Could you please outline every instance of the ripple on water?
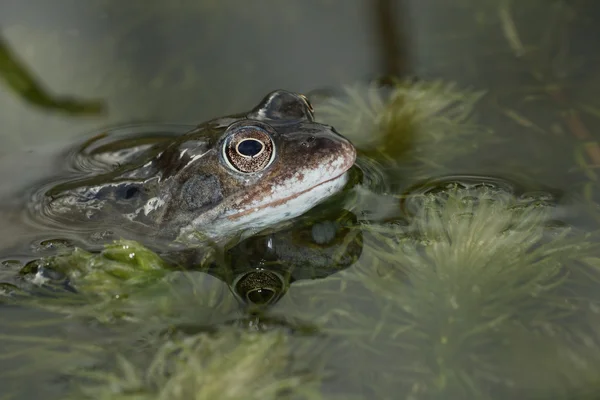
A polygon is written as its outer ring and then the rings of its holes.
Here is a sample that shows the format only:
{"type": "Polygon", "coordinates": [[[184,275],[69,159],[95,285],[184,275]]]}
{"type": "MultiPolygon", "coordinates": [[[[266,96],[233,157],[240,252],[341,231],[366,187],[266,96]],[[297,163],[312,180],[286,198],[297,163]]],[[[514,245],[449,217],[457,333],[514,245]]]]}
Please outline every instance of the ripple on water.
{"type": "Polygon", "coordinates": [[[81,144],[72,148],[67,156],[67,167],[72,171],[90,173],[106,172],[123,163],[131,162],[140,152],[148,149],[154,145],[171,139],[175,136],[180,135],[191,130],[194,126],[186,125],[156,125],[141,124],[137,125],[121,126],[99,132],[81,144]]]}
{"type": "Polygon", "coordinates": [[[93,245],[119,236],[118,232],[123,228],[106,218],[98,218],[98,221],[89,221],[86,215],[77,216],[72,213],[66,213],[75,220],[65,220],[62,208],[69,207],[69,200],[76,201],[74,196],[62,198],[53,197],[52,190],[63,184],[69,184],[79,179],[89,178],[101,173],[106,173],[124,163],[132,162],[134,158],[154,145],[165,141],[190,130],[190,125],[141,125],[120,126],[97,132],[89,139],[72,147],[67,151],[54,156],[61,162],[52,178],[43,179],[32,185],[21,194],[23,201],[19,216],[21,222],[35,233],[28,239],[31,246],[40,249],[41,237],[46,239],[60,237],[71,238],[75,237],[93,245]]]}

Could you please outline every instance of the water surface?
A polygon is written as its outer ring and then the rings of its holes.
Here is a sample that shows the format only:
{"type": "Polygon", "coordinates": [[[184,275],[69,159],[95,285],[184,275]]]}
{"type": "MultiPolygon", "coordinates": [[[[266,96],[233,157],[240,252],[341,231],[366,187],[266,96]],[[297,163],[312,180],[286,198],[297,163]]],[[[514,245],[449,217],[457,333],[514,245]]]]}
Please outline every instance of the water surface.
{"type": "Polygon", "coordinates": [[[3,43],[49,95],[102,103],[103,112],[76,113],[32,103],[30,93],[6,84],[0,92],[0,205],[2,274],[2,296],[0,398],[191,398],[273,398],[287,392],[299,398],[483,398],[595,398],[600,362],[599,310],[598,171],[600,152],[595,136],[600,115],[597,38],[600,9],[594,1],[349,1],[255,2],[251,8],[241,1],[128,2],[56,0],[23,2],[0,0],[0,24],[3,43]],[[172,254],[160,258],[138,244],[118,244],[99,252],[115,238],[135,239],[152,248],[142,237],[118,230],[95,239],[60,226],[49,227],[27,211],[37,189],[65,175],[79,145],[100,132],[122,133],[121,126],[164,127],[171,135],[211,118],[249,109],[266,93],[278,87],[310,94],[318,119],[331,124],[354,142],[360,153],[348,190],[272,236],[253,238],[214,268],[190,272],[171,269],[165,264],[179,258],[172,254]],[[261,292],[247,291],[257,265],[264,269],[261,292]],[[271,301],[267,309],[248,307],[243,296],[271,301]],[[47,259],[59,251],[65,258],[47,259]]]}

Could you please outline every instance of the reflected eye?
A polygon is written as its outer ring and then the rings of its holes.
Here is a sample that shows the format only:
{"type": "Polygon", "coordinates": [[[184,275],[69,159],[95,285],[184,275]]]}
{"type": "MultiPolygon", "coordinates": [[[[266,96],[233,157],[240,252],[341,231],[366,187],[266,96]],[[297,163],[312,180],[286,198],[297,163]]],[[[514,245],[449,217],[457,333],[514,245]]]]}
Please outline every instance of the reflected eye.
{"type": "Polygon", "coordinates": [[[253,173],[262,171],[270,165],[274,158],[275,152],[273,140],[267,131],[267,127],[264,128],[259,125],[246,125],[242,124],[229,127],[230,134],[223,144],[223,156],[229,167],[239,172],[246,173],[253,173]]]}
{"type": "Polygon", "coordinates": [[[236,295],[243,301],[248,304],[259,305],[267,305],[275,303],[286,290],[286,286],[284,278],[276,272],[262,269],[257,269],[242,274],[235,279],[233,283],[233,288],[236,295]]]}

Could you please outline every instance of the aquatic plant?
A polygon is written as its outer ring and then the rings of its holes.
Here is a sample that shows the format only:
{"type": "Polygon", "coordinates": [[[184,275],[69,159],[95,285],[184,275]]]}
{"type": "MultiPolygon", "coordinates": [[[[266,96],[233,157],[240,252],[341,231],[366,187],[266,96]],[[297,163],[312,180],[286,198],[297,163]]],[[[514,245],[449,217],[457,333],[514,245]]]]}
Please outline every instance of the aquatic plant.
{"type": "Polygon", "coordinates": [[[417,179],[446,170],[448,163],[477,150],[480,146],[494,139],[490,130],[475,123],[473,119],[473,110],[485,92],[460,88],[455,84],[442,81],[416,81],[408,80],[397,80],[389,87],[382,87],[375,83],[358,83],[343,86],[339,93],[329,96],[313,96],[316,120],[332,125],[342,134],[348,137],[359,150],[359,154],[386,164],[408,170],[417,179]]]}
{"type": "MultiPolygon", "coordinates": [[[[600,279],[600,251],[596,234],[581,232],[553,220],[554,206],[549,202],[531,201],[482,185],[468,189],[450,184],[442,190],[394,198],[405,203],[406,217],[378,223],[365,221],[346,228],[362,231],[364,248],[358,261],[353,266],[322,279],[296,281],[281,300],[256,318],[245,313],[225,283],[203,272],[180,272],[163,268],[159,257],[133,243],[114,245],[104,256],[79,253],[73,260],[108,270],[80,276],[86,291],[74,296],[19,302],[22,307],[70,315],[83,332],[91,330],[76,321],[98,320],[103,334],[79,335],[73,340],[28,337],[27,343],[39,354],[51,355],[58,348],[71,350],[49,360],[63,360],[61,374],[69,377],[70,389],[92,398],[176,398],[214,396],[215,390],[235,398],[275,398],[282,391],[294,397],[318,398],[326,394],[364,398],[385,398],[391,395],[414,399],[451,398],[507,398],[535,396],[566,398],[575,392],[583,398],[599,388],[600,368],[600,298],[596,289],[600,279]],[[314,329],[294,329],[295,321],[308,321],[314,329]],[[66,361],[77,356],[93,368],[66,361]],[[115,286],[119,276],[134,286],[115,286]],[[139,258],[127,256],[134,249],[142,254],[139,258]],[[261,325],[260,319],[284,322],[261,325]],[[109,298],[101,308],[97,299],[109,298]],[[114,293],[128,293],[116,300],[114,293]],[[164,271],[157,280],[155,271],[164,271]],[[113,343],[108,352],[105,343],[113,343]]],[[[31,325],[15,325],[4,339],[5,343],[21,343],[31,325]]],[[[5,360],[36,356],[19,345],[4,354],[5,360]]],[[[55,363],[35,363],[47,375],[55,363]]],[[[60,319],[54,319],[53,326],[61,327],[60,319]]],[[[73,265],[76,274],[86,270],[73,265]]]]}
{"type": "Polygon", "coordinates": [[[135,363],[122,356],[116,357],[116,369],[112,371],[80,371],[77,376],[85,378],[89,382],[81,387],[71,398],[76,399],[188,399],[205,400],[219,399],[230,400],[275,399],[283,396],[296,398],[317,399],[324,398],[318,391],[321,377],[318,371],[299,368],[292,363],[293,357],[288,337],[278,331],[263,333],[241,333],[234,331],[224,331],[216,335],[200,334],[166,341],[160,345],[146,366],[135,363]]]}
{"type": "Polygon", "coordinates": [[[105,106],[101,101],[95,100],[90,101],[64,97],[55,97],[46,92],[36,81],[31,75],[24,65],[18,61],[16,56],[0,36],[0,77],[4,83],[18,95],[29,103],[41,108],[48,109],[73,115],[79,115],[100,114],[105,111],[105,106]]]}
{"type": "Polygon", "coordinates": [[[450,188],[442,193],[425,195],[419,201],[418,213],[408,223],[366,224],[362,227],[365,239],[365,256],[353,267],[327,279],[292,288],[289,294],[290,307],[284,310],[305,319],[316,318],[323,332],[346,340],[333,356],[348,382],[355,382],[354,390],[367,390],[373,398],[383,398],[393,392],[402,398],[529,398],[530,394],[560,398],[598,389],[600,366],[600,326],[597,322],[598,298],[593,289],[598,282],[598,255],[600,250],[595,235],[574,233],[569,227],[551,225],[551,207],[519,203],[514,196],[489,196],[486,189],[475,196],[472,191],[450,188]]]}
{"type": "Polygon", "coordinates": [[[34,260],[25,265],[20,272],[22,279],[12,298],[4,299],[8,303],[25,304],[66,314],[92,316],[104,322],[126,317],[127,313],[118,310],[124,299],[139,293],[173,277],[168,274],[173,271],[161,257],[139,243],[126,240],[119,240],[106,245],[102,251],[93,253],[77,247],[62,249],[58,254],[34,260]],[[53,301],[47,301],[46,296],[52,297],[53,301]]]}
{"type": "Polygon", "coordinates": [[[0,370],[0,382],[11,382],[4,386],[16,393],[27,393],[28,387],[18,383],[34,374],[40,379],[55,380],[57,376],[69,382],[60,393],[71,393],[68,398],[204,399],[221,398],[227,399],[278,398],[283,394],[297,398],[322,399],[319,389],[324,372],[319,370],[324,350],[318,341],[295,342],[286,325],[267,324],[266,329],[259,329],[257,318],[247,320],[240,314],[239,303],[223,281],[202,272],[170,271],[156,254],[134,242],[121,242],[108,245],[106,251],[94,254],[78,249],[36,263],[64,273],[79,290],[78,294],[60,293],[56,284],[47,279],[35,278],[40,284],[56,289],[31,291],[29,296],[24,293],[7,302],[20,308],[25,320],[21,324],[16,317],[2,323],[3,363],[13,366],[7,371],[0,370]],[[27,315],[38,313],[42,318],[36,322],[27,321],[27,315]],[[49,334],[39,336],[40,329],[49,334]]]}

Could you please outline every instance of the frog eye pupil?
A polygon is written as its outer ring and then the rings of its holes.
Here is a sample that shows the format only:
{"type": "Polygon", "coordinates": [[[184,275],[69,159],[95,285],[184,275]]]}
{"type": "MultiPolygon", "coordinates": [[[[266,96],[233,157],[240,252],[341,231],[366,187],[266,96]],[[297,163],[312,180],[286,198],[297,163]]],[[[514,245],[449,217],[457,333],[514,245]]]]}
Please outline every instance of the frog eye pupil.
{"type": "Polygon", "coordinates": [[[254,157],[261,153],[264,148],[263,143],[255,139],[247,139],[240,142],[237,147],[237,152],[241,155],[247,157],[254,157]]]}

